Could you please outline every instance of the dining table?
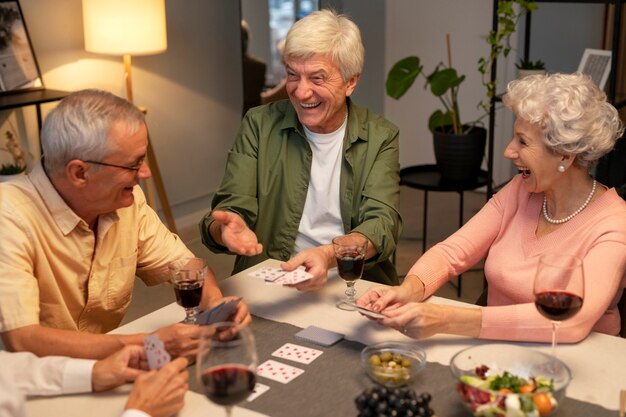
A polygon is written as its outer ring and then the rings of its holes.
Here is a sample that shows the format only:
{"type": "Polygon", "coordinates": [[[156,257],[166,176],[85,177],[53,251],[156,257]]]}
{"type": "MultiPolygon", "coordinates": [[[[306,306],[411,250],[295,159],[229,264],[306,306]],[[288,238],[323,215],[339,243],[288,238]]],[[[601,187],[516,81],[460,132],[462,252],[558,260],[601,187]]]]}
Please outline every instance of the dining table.
{"type": "MultiPolygon", "coordinates": [[[[501,343],[526,347],[550,354],[552,346],[548,343],[504,342],[441,334],[420,340],[412,339],[400,332],[383,326],[354,311],[341,310],[335,306],[345,297],[346,284],[333,269],[329,270],[328,281],[321,290],[314,292],[301,292],[291,287],[269,284],[252,272],[264,267],[279,267],[280,261],[270,259],[219,282],[223,295],[240,295],[248,306],[253,317],[251,327],[255,340],[259,364],[270,359],[302,369],[303,373],[285,384],[257,376],[257,382],[270,388],[250,401],[243,401],[234,408],[233,417],[263,416],[282,417],[358,416],[354,400],[361,392],[374,386],[361,365],[361,351],[365,346],[392,341],[412,344],[426,351],[427,365],[408,386],[418,394],[427,392],[432,396],[431,406],[438,417],[466,417],[472,415],[463,405],[456,390],[457,383],[450,370],[450,360],[457,352],[472,346],[501,343]],[[322,351],[318,358],[307,364],[293,362],[271,355],[287,342],[322,351]],[[315,326],[341,334],[344,338],[331,346],[321,346],[295,337],[296,333],[309,326],[315,326]]],[[[593,332],[580,343],[557,345],[558,356],[570,369],[573,376],[555,416],[617,416],[621,390],[626,389],[626,339],[593,332]]],[[[126,385],[113,391],[66,396],[30,398],[26,405],[28,416],[120,416],[131,385],[126,385]]],[[[185,315],[182,307],[173,303],[114,330],[117,334],[146,333],[182,320],[185,315]]],[[[211,416],[225,416],[224,409],[212,403],[203,394],[192,364],[190,370],[190,385],[180,417],[211,416]]],[[[426,302],[479,308],[473,305],[432,295],[426,302]]],[[[356,282],[357,297],[376,283],[361,279],[356,282]]]]}

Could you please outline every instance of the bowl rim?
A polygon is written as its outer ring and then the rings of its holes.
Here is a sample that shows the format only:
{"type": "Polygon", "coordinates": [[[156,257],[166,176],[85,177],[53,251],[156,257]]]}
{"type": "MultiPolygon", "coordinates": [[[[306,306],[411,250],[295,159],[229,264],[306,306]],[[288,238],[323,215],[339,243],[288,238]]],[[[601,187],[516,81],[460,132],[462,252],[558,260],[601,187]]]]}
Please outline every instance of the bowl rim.
{"type": "MultiPolygon", "coordinates": [[[[455,369],[460,369],[454,363],[457,358],[469,351],[476,351],[480,349],[507,349],[509,354],[513,355],[516,353],[510,350],[527,351],[539,356],[543,357],[548,361],[556,362],[561,367],[565,370],[565,381],[558,387],[553,388],[555,392],[563,390],[564,392],[571,382],[572,378],[572,373],[569,366],[558,358],[543,352],[529,347],[521,346],[514,344],[495,343],[491,344],[483,344],[467,347],[454,354],[450,360],[449,365],[450,370],[453,376],[459,383],[464,383],[459,379],[465,373],[457,373],[455,369]]],[[[495,391],[485,389],[477,388],[478,390],[486,392],[493,392],[495,391]]]]}

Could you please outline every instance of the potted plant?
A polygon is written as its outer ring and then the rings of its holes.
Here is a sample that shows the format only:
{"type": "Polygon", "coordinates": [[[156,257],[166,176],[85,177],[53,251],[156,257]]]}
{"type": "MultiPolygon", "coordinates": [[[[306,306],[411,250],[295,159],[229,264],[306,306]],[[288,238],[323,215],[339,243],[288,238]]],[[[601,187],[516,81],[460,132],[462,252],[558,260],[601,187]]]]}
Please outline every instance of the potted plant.
{"type": "Polygon", "coordinates": [[[518,70],[518,78],[523,78],[529,75],[541,74],[545,74],[546,70],[544,62],[540,60],[534,61],[521,58],[515,65],[518,70]]]}
{"type": "Polygon", "coordinates": [[[486,130],[481,126],[483,118],[487,117],[495,94],[496,81],[487,80],[495,59],[501,55],[506,57],[511,50],[510,37],[515,31],[519,19],[524,13],[536,9],[536,2],[527,0],[500,0],[498,6],[498,29],[490,32],[487,41],[490,46],[490,53],[486,58],[481,57],[478,62],[478,68],[483,77],[483,83],[487,91],[486,97],[477,104],[484,111],[475,121],[464,122],[460,115],[458,101],[459,87],[465,79],[465,75],[460,75],[452,65],[449,36],[447,40],[448,64],[440,63],[427,75],[419,57],[411,56],[402,59],[393,65],[387,76],[386,91],[391,98],[399,99],[408,91],[418,76],[424,77],[425,81],[424,89],[429,89],[442,105],[442,109],[435,110],[429,118],[428,127],[433,133],[435,156],[442,178],[451,181],[467,181],[477,179],[484,154],[486,139],[486,130]]]}
{"type": "Polygon", "coordinates": [[[11,178],[15,175],[18,175],[24,173],[27,167],[26,158],[26,153],[21,148],[18,141],[17,141],[12,133],[7,131],[6,134],[7,141],[6,142],[6,148],[0,148],[2,150],[10,154],[13,162],[1,164],[0,167],[0,182],[5,181],[11,178]]]}

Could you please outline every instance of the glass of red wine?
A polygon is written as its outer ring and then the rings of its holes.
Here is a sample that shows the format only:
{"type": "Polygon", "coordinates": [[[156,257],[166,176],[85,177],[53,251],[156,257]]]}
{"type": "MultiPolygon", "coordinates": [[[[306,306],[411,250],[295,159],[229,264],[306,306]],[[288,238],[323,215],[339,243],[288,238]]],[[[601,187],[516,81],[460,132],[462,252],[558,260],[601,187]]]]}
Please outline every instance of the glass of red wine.
{"type": "Polygon", "coordinates": [[[584,296],[584,273],[581,259],[575,256],[555,254],[548,254],[540,257],[534,283],[534,290],[535,304],[540,314],[552,321],[552,354],[556,359],[557,331],[561,321],[571,318],[582,308],[584,296]]]}
{"type": "Polygon", "coordinates": [[[225,407],[227,417],[232,416],[232,406],[244,400],[253,392],[256,382],[256,370],[258,362],[254,338],[250,329],[234,322],[220,322],[207,326],[202,326],[196,364],[196,372],[198,381],[204,387],[204,392],[208,399],[214,403],[225,407]]]}
{"type": "Polygon", "coordinates": [[[176,302],[185,309],[186,316],[182,323],[196,324],[199,310],[199,305],[201,300],[204,281],[208,271],[208,267],[204,259],[200,258],[183,258],[176,261],[170,262],[168,266],[170,273],[171,280],[176,296],[176,302]]]}
{"type": "Polygon", "coordinates": [[[351,233],[351,234],[335,237],[332,242],[337,263],[338,273],[341,278],[346,282],[347,288],[345,292],[346,298],[336,305],[339,308],[345,310],[354,310],[356,290],[354,287],[356,281],[361,278],[363,272],[368,243],[368,239],[364,236],[358,233],[351,233]]]}

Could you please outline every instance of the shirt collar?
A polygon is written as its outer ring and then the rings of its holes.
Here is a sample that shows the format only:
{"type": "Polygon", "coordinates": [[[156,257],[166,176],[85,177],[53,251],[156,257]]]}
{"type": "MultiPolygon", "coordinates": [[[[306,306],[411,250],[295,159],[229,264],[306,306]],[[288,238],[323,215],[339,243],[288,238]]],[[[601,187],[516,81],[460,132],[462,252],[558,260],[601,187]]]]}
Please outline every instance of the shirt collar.
{"type": "MultiPolygon", "coordinates": [[[[348,108],[348,121],[346,129],[349,139],[349,143],[353,143],[359,139],[365,141],[369,138],[364,133],[365,126],[359,120],[361,111],[357,106],[353,104],[351,99],[347,97],[346,101],[348,108]]],[[[294,129],[301,133],[302,136],[305,136],[303,127],[299,121],[295,110],[290,101],[285,112],[285,116],[283,119],[281,127],[283,129],[294,129]]]]}
{"type": "MultiPolygon", "coordinates": [[[[88,224],[72,210],[63,199],[56,189],[45,171],[41,162],[38,162],[28,176],[31,182],[39,194],[57,225],[63,234],[67,235],[78,226],[88,229],[88,224]]],[[[107,220],[106,223],[118,221],[118,216],[116,212],[112,212],[102,216],[99,223],[102,224],[102,220],[107,220]]]]}

